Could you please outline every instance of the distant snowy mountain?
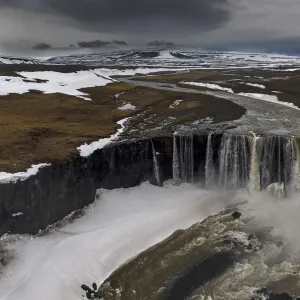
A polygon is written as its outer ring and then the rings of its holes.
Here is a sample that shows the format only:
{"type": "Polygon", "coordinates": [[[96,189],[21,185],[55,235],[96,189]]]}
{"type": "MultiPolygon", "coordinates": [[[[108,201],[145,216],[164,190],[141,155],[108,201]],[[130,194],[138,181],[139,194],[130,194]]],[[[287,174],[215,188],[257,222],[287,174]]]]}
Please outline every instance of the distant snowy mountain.
{"type": "Polygon", "coordinates": [[[300,66],[300,57],[276,54],[254,53],[230,52],[219,52],[196,50],[157,49],[153,48],[154,49],[138,50],[117,51],[102,53],[65,56],[54,57],[48,60],[47,63],[64,64],[75,64],[91,66],[127,66],[166,67],[178,67],[201,68],[245,68],[250,67],[261,68],[296,67],[300,66]]]}
{"type": "Polygon", "coordinates": [[[0,56],[0,64],[39,64],[43,63],[39,61],[38,60],[25,58],[14,57],[4,56],[0,56]]]}

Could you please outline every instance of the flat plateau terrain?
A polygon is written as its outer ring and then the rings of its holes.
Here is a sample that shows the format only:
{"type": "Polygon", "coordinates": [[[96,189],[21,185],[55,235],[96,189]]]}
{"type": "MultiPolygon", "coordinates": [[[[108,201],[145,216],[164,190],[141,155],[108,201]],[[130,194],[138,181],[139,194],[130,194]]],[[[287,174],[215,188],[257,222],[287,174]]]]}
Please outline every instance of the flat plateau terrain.
{"type": "MultiPolygon", "coordinates": [[[[35,90],[22,94],[11,94],[4,96],[0,96],[0,170],[8,172],[23,171],[31,165],[37,163],[69,160],[78,155],[77,147],[85,143],[89,143],[114,134],[118,126],[115,122],[131,116],[125,131],[136,132],[141,132],[149,130],[159,130],[163,128],[167,132],[173,133],[173,126],[212,118],[214,123],[231,121],[238,119],[245,114],[246,109],[230,101],[203,94],[177,92],[137,86],[119,81],[115,81],[105,86],[86,88],[79,90],[89,95],[91,102],[77,97],[59,93],[45,94],[35,90]],[[119,108],[129,104],[136,109],[123,110],[119,108]]],[[[277,96],[279,101],[286,101],[300,107],[300,71],[288,72],[280,70],[273,71],[253,70],[193,70],[189,72],[158,74],[154,76],[136,75],[133,80],[144,81],[154,81],[166,84],[174,84],[187,87],[181,82],[199,82],[213,84],[229,89],[236,93],[261,93],[277,96]],[[263,85],[263,89],[257,85],[263,85]]],[[[89,69],[81,66],[31,65],[0,65],[0,76],[21,76],[15,72],[24,71],[53,71],[65,74],[89,69]]],[[[195,89],[207,90],[207,87],[189,86],[195,89]]]]}

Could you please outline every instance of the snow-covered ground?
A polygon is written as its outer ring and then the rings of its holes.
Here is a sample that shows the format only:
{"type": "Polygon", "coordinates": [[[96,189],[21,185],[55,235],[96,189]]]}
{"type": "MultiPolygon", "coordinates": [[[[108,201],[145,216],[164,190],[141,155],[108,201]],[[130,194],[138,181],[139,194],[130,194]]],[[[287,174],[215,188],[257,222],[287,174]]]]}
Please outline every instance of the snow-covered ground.
{"type": "Polygon", "coordinates": [[[244,96],[252,98],[257,99],[264,101],[276,103],[281,105],[288,106],[295,109],[299,110],[299,108],[295,105],[293,103],[287,102],[282,101],[278,100],[278,97],[274,95],[270,95],[257,93],[238,93],[238,95],[244,96]]]}
{"type": "Polygon", "coordinates": [[[123,105],[119,107],[118,106],[118,110],[135,110],[136,108],[137,107],[129,103],[123,105]]]}
{"type": "MultiPolygon", "coordinates": [[[[288,102],[280,101],[277,96],[273,95],[264,94],[256,93],[246,93],[242,92],[237,94],[238,95],[245,96],[251,98],[258,99],[264,101],[276,103],[284,106],[288,106],[295,109],[300,110],[297,106],[292,103],[288,102]]],[[[234,92],[231,88],[222,87],[218,85],[209,83],[193,82],[182,82],[180,83],[192,86],[197,86],[207,88],[212,90],[216,90],[228,92],[233,94],[234,92]]],[[[260,87],[261,89],[266,88],[262,85],[257,85],[245,83],[242,84],[245,84],[260,87]]]]}
{"type": "Polygon", "coordinates": [[[239,84],[244,84],[249,86],[256,87],[261,89],[265,89],[266,87],[263,85],[259,84],[247,83],[242,82],[239,84]]]}
{"type": "Polygon", "coordinates": [[[226,202],[232,201],[232,195],[223,193],[221,197],[215,192],[207,192],[187,184],[177,187],[170,183],[161,188],[145,183],[138,187],[129,189],[105,190],[100,190],[100,199],[90,206],[83,217],[49,233],[38,237],[24,236],[4,236],[1,240],[12,252],[12,260],[1,269],[0,300],[31,300],[35,299],[44,300],[81,300],[83,292],[79,287],[84,283],[90,285],[94,282],[100,283],[108,277],[114,269],[150,246],[155,244],[165,238],[178,228],[186,228],[205,217],[216,213],[223,209],[226,202]]]}
{"type": "Polygon", "coordinates": [[[4,56],[0,57],[0,64],[40,64],[41,62],[35,59],[22,58],[16,57],[15,57],[4,56]]]}
{"type": "Polygon", "coordinates": [[[172,109],[179,105],[182,101],[183,103],[183,100],[177,99],[179,100],[175,100],[173,104],[170,105],[171,110],[172,109]]]}
{"type": "Polygon", "coordinates": [[[107,65],[138,66],[165,67],[181,67],[209,69],[252,68],[266,68],[271,69],[281,67],[285,67],[292,71],[298,70],[300,65],[300,58],[296,56],[292,56],[276,54],[258,53],[208,51],[198,49],[169,49],[153,48],[151,49],[143,49],[116,51],[112,51],[104,53],[99,53],[79,55],[62,56],[51,58],[48,63],[75,64],[79,64],[91,66],[107,65]]]}
{"type": "Polygon", "coordinates": [[[34,175],[35,175],[38,173],[39,169],[48,166],[50,166],[50,164],[44,163],[40,163],[42,164],[34,165],[33,165],[24,172],[13,173],[1,172],[0,173],[0,184],[14,182],[19,181],[17,180],[23,181],[34,175]]]}
{"type": "Polygon", "coordinates": [[[0,76],[0,96],[11,94],[22,94],[34,90],[40,91],[46,94],[59,93],[75,96],[86,100],[90,100],[89,95],[79,90],[81,89],[90,87],[103,86],[114,81],[110,76],[132,76],[136,74],[148,74],[153,72],[170,71],[170,69],[162,68],[153,69],[149,68],[126,69],[122,70],[102,68],[103,69],[97,69],[85,71],[80,71],[72,73],[63,73],[50,71],[34,72],[17,72],[20,77],[14,76],[0,76]]]}
{"type": "Polygon", "coordinates": [[[117,122],[118,125],[122,127],[120,128],[118,128],[116,134],[111,135],[109,138],[103,138],[91,143],[92,144],[86,144],[82,145],[77,148],[80,153],[81,156],[83,157],[87,157],[93,153],[95,151],[99,149],[101,149],[110,143],[115,139],[123,132],[125,127],[124,125],[129,118],[125,118],[117,122]]]}
{"type": "Polygon", "coordinates": [[[179,82],[182,84],[195,86],[202,87],[214,90],[225,91],[225,92],[234,93],[232,89],[230,88],[223,87],[219,85],[215,84],[208,83],[194,82],[188,82],[182,81],[184,82],[179,82]]]}
{"type": "Polygon", "coordinates": [[[86,100],[90,100],[87,94],[78,90],[86,87],[103,86],[113,81],[99,76],[96,72],[90,71],[81,71],[74,73],[68,73],[52,72],[48,72],[20,72],[19,75],[23,77],[9,76],[0,76],[0,95],[17,94],[21,94],[29,92],[32,90],[40,91],[46,94],[59,93],[80,97],[86,100]]]}

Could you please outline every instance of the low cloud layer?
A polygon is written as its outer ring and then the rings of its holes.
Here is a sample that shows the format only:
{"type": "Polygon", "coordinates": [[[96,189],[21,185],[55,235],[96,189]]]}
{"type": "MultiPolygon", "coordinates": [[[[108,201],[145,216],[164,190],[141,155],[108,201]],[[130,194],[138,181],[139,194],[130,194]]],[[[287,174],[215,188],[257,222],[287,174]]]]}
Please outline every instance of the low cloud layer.
{"type": "Polygon", "coordinates": [[[272,43],[272,49],[279,45],[285,44],[285,48],[293,48],[296,40],[299,39],[300,25],[298,13],[300,9],[300,2],[295,0],[234,0],[125,0],[5,0],[0,0],[0,49],[22,49],[27,47],[31,48],[37,43],[51,44],[54,48],[76,43],[80,41],[126,41],[133,46],[144,45],[151,41],[171,40],[177,44],[204,47],[224,47],[237,45],[248,47],[252,45],[267,46],[272,43]]]}
{"type": "Polygon", "coordinates": [[[32,47],[34,50],[43,50],[41,51],[45,50],[48,50],[52,48],[52,46],[48,44],[44,43],[38,43],[32,47]]]}

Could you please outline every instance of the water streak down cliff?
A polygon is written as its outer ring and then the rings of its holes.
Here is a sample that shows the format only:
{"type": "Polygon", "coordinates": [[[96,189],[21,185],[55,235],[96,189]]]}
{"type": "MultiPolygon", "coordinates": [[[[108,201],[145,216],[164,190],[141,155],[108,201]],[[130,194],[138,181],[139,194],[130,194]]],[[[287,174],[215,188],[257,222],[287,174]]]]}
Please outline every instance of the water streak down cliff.
{"type": "Polygon", "coordinates": [[[271,184],[276,183],[283,188],[285,194],[298,192],[300,188],[299,167],[300,140],[293,137],[275,136],[257,137],[253,135],[208,134],[206,135],[191,135],[155,138],[132,142],[115,144],[110,147],[97,151],[87,158],[78,157],[68,162],[53,162],[51,166],[41,169],[38,174],[22,182],[4,184],[0,184],[0,236],[5,233],[35,233],[60,220],[68,214],[93,202],[98,188],[105,188],[109,189],[133,187],[147,180],[156,185],[161,185],[165,180],[173,178],[174,184],[179,184],[183,182],[196,183],[208,188],[218,187],[226,190],[230,189],[245,188],[260,190],[265,189],[271,184]],[[18,212],[24,213],[16,216],[18,212]]]}

